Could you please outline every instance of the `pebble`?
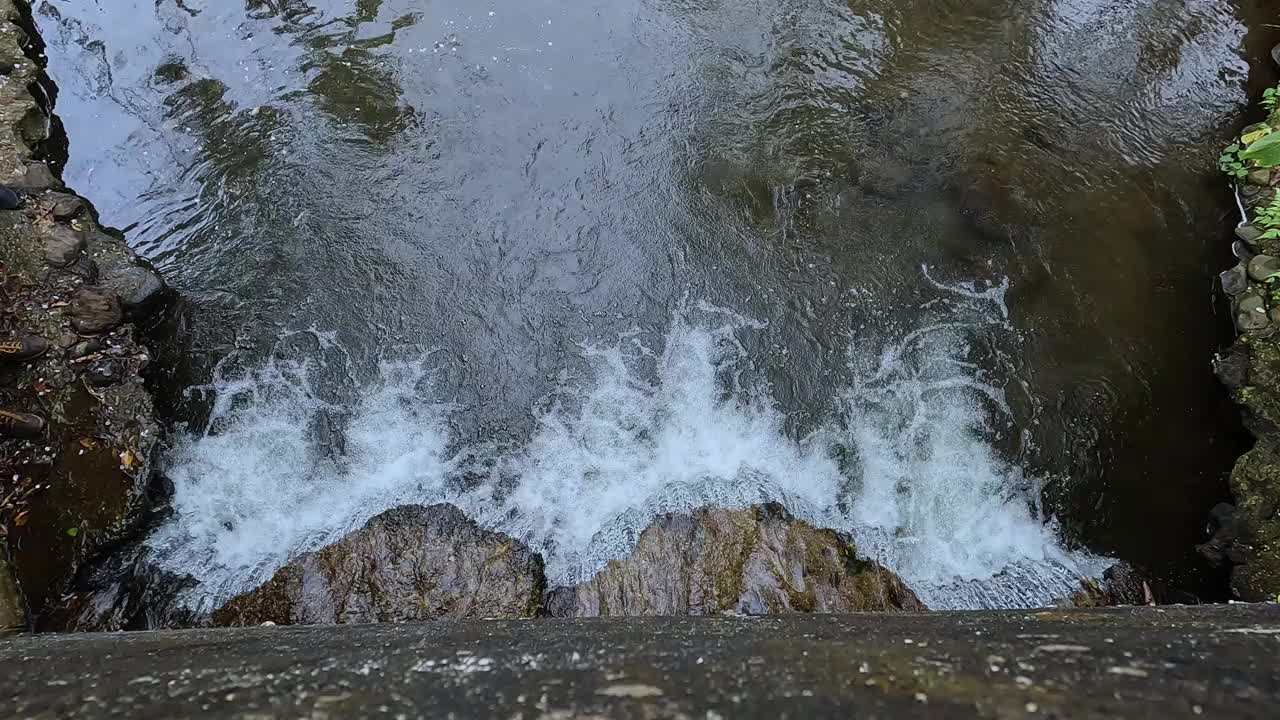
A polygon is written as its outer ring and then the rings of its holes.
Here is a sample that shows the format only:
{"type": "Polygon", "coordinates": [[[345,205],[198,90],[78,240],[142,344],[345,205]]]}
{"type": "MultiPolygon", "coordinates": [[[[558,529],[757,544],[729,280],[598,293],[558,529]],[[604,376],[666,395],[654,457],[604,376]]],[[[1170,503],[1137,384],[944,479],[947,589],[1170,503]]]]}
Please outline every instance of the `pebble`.
{"type": "Polygon", "coordinates": [[[1253,184],[1261,186],[1270,186],[1271,182],[1271,169],[1258,169],[1249,173],[1247,177],[1247,181],[1253,184]]]}
{"type": "Polygon", "coordinates": [[[1271,56],[1274,62],[1280,67],[1280,45],[1276,45],[1271,51],[1271,56]]]}
{"type": "Polygon", "coordinates": [[[1258,282],[1263,282],[1274,275],[1280,272],[1280,259],[1267,255],[1259,254],[1248,260],[1248,273],[1249,277],[1258,282]]]}

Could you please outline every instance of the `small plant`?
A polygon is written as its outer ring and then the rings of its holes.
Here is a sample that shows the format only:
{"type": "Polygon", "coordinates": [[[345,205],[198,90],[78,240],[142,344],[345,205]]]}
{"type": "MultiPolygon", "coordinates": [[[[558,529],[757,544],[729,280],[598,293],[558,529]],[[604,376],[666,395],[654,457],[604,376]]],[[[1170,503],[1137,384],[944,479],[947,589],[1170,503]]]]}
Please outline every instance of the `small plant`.
{"type": "Polygon", "coordinates": [[[1275,239],[1280,238],[1280,193],[1278,192],[1269,204],[1256,210],[1255,223],[1266,230],[1261,237],[1267,239],[1275,239]]]}
{"type": "Polygon", "coordinates": [[[1248,174],[1248,170],[1237,154],[1241,149],[1241,145],[1237,144],[1232,144],[1226,148],[1219,158],[1219,167],[1221,171],[1233,177],[1242,178],[1248,174]]]}
{"type": "Polygon", "coordinates": [[[1264,91],[1261,103],[1262,107],[1269,111],[1274,111],[1280,103],[1280,88],[1269,88],[1264,91]]]}

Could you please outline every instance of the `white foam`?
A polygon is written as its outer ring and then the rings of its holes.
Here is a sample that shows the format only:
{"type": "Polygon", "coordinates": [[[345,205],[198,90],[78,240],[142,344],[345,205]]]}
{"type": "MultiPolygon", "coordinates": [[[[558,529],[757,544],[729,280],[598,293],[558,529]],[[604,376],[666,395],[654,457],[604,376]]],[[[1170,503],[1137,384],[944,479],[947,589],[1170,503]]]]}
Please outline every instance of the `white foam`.
{"type": "Polygon", "coordinates": [[[960,323],[924,327],[882,347],[867,339],[852,342],[848,385],[839,390],[841,415],[807,438],[791,438],[767,387],[744,385],[739,379],[751,363],[739,337],[770,329],[723,310],[703,306],[678,314],[664,339],[634,333],[613,344],[582,346],[592,376],[565,382],[526,445],[515,451],[473,447],[449,458],[446,421],[452,409],[423,398],[423,364],[388,366],[355,409],[345,456],[334,461],[307,434],[316,413],[333,410],[310,389],[307,365],[273,361],[242,378],[219,377],[212,432],[182,439],[172,453],[168,471],[175,484],[175,519],[150,540],[164,566],[199,577],[206,602],[253,586],[293,554],[331,540],[382,510],[404,503],[454,502],[483,524],[519,537],[544,554],[552,584],[579,581],[611,558],[623,556],[655,514],[709,505],[736,507],[776,499],[811,522],[852,532],[862,554],[880,560],[902,575],[930,607],[1036,606],[1052,602],[1070,592],[1081,575],[1100,571],[1094,559],[1066,552],[1034,509],[1037,487],[996,453],[988,440],[991,419],[1005,412],[1001,393],[983,382],[960,323]],[[464,469],[474,481],[464,490],[456,480],[464,469]]]}

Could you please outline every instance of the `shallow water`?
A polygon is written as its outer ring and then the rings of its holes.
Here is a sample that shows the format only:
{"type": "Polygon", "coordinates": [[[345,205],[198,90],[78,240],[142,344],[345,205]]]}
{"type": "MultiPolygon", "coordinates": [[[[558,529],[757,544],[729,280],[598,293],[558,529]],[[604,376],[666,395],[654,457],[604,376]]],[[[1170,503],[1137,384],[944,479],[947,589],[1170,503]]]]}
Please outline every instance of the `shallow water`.
{"type": "Polygon", "coordinates": [[[454,500],[485,523],[518,534],[545,551],[555,579],[569,581],[621,551],[653,512],[700,504],[785,499],[793,511],[855,533],[862,553],[885,560],[936,606],[1043,604],[1097,565],[1090,550],[1145,563],[1186,588],[1205,578],[1191,556],[1238,441],[1235,417],[1209,372],[1208,357],[1226,329],[1211,304],[1228,202],[1213,171],[1214,150],[1244,106],[1251,5],[1209,0],[1173,4],[1130,0],[859,0],[828,2],[423,3],[409,0],[197,2],[105,0],[93,5],[45,0],[37,7],[72,151],[65,176],[191,299],[196,361],[167,468],[175,484],[175,519],[149,541],[167,566],[197,575],[215,597],[251,584],[284,560],[397,503],[454,500]]]}

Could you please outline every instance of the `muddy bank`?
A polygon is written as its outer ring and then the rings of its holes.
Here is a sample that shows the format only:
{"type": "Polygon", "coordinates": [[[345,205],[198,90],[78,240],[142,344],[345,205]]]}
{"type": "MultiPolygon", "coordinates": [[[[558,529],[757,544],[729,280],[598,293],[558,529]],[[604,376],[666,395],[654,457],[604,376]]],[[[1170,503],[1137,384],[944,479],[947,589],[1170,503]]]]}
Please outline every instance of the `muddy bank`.
{"type": "Polygon", "coordinates": [[[31,361],[0,364],[0,408],[33,414],[47,421],[43,433],[32,439],[0,438],[0,571],[11,575],[0,580],[0,620],[37,623],[56,605],[72,599],[67,593],[78,572],[141,531],[158,490],[154,459],[162,433],[152,396],[144,379],[153,360],[152,339],[163,332],[176,298],[152,267],[134,254],[120,233],[100,225],[94,206],[65,188],[59,178],[68,144],[53,110],[56,90],[44,72],[44,45],[34,29],[29,5],[22,0],[0,0],[0,183],[16,192],[21,203],[16,209],[0,210],[0,340],[36,335],[49,343],[48,351],[31,361]]]}

